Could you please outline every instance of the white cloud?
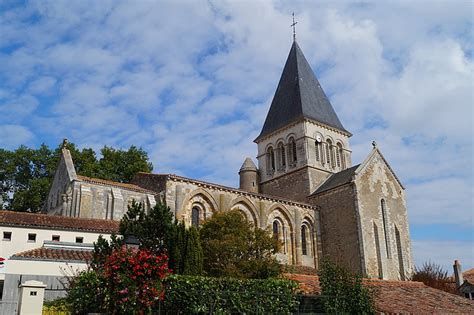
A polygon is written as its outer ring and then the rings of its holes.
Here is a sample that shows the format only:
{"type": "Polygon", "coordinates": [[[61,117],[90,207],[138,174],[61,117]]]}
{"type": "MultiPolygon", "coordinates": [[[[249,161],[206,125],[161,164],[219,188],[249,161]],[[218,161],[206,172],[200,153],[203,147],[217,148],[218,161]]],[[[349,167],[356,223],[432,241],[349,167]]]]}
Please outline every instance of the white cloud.
{"type": "Polygon", "coordinates": [[[22,144],[29,144],[34,137],[34,135],[31,131],[24,127],[19,125],[6,124],[4,125],[0,125],[0,147],[9,149],[13,149],[17,147],[22,144]]]}

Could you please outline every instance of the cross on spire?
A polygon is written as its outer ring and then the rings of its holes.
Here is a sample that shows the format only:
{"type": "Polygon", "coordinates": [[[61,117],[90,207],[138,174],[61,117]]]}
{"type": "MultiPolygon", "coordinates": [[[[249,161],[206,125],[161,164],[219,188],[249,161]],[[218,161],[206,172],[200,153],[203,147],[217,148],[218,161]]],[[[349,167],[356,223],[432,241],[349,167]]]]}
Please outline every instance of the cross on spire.
{"type": "Polygon", "coordinates": [[[295,27],[298,22],[295,22],[295,15],[293,11],[292,16],[293,24],[292,22],[291,26],[293,29],[293,38],[295,42],[296,40],[296,32],[295,27]]]}

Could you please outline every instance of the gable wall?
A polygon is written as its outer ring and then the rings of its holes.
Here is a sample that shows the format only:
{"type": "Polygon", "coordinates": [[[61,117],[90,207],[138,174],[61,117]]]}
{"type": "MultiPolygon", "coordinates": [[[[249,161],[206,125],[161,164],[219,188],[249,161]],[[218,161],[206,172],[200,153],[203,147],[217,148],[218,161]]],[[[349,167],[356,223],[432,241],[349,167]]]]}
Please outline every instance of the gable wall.
{"type": "Polygon", "coordinates": [[[361,230],[363,242],[363,248],[365,259],[365,268],[369,277],[378,278],[380,269],[382,268],[383,279],[401,280],[405,279],[411,274],[412,266],[411,248],[404,191],[383,160],[380,155],[376,154],[356,178],[356,183],[358,198],[358,205],[361,221],[361,230]],[[382,213],[381,199],[385,199],[387,239],[386,243],[382,213]],[[377,226],[380,254],[377,253],[374,226],[374,222],[377,226]],[[400,242],[396,241],[395,226],[399,229],[400,242]],[[403,271],[400,273],[400,262],[400,258],[403,265],[403,271]],[[398,255],[401,249],[401,258],[398,255]],[[401,245],[399,249],[397,244],[401,245]]]}

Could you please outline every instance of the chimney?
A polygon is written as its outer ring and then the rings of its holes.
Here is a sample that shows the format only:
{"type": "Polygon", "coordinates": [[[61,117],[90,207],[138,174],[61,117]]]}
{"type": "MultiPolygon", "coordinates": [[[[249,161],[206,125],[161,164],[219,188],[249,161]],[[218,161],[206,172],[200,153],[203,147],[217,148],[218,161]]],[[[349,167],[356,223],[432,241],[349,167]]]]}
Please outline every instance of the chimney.
{"type": "Polygon", "coordinates": [[[455,279],[456,285],[456,289],[458,289],[463,283],[463,278],[462,269],[461,265],[458,260],[455,260],[454,265],[453,264],[455,279]]]}

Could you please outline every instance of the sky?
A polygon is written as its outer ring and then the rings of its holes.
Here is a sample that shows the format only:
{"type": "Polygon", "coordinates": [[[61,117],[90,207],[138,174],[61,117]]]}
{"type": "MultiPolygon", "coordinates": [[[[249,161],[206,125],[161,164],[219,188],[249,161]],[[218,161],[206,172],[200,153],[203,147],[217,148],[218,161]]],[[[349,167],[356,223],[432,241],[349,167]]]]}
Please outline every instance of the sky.
{"type": "Polygon", "coordinates": [[[252,142],[260,132],[292,43],[291,14],[295,12],[297,40],[345,128],[354,134],[350,139],[353,164],[360,163],[370,153],[372,140],[376,140],[380,149],[405,186],[415,265],[429,260],[442,265],[451,274],[454,259],[459,259],[465,269],[474,267],[473,85],[474,81],[473,36],[474,5],[472,1],[236,1],[65,1],[6,1],[0,2],[0,148],[15,149],[21,144],[37,148],[42,142],[55,148],[65,137],[81,147],[91,147],[97,150],[106,145],[125,149],[132,145],[140,146],[148,152],[156,173],[170,173],[236,187],[238,183],[238,171],[245,157],[256,157],[256,144],[252,142]]]}

